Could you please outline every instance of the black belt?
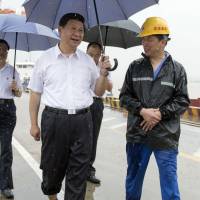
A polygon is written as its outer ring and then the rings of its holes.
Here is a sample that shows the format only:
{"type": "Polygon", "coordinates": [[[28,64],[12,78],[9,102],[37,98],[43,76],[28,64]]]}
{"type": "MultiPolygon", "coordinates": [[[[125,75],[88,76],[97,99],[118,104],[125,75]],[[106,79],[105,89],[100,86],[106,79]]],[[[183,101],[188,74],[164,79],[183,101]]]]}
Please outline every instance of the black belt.
{"type": "Polygon", "coordinates": [[[54,107],[45,106],[45,110],[59,114],[66,114],[70,115],[77,114],[82,114],[86,113],[90,111],[90,110],[89,106],[88,108],[80,109],[67,109],[69,110],[65,109],[53,108],[54,107]]]}
{"type": "Polygon", "coordinates": [[[102,100],[100,101],[104,100],[100,97],[93,97],[94,100],[99,100],[97,101],[102,100]]]}
{"type": "Polygon", "coordinates": [[[14,103],[14,100],[12,99],[0,99],[0,104],[14,103]]]}

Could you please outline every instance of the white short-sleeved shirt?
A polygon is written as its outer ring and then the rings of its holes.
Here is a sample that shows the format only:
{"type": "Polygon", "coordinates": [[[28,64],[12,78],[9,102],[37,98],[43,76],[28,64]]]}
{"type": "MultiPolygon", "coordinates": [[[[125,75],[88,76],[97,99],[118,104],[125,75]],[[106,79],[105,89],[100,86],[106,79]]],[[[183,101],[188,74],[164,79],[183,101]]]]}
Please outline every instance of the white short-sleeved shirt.
{"type": "MultiPolygon", "coordinates": [[[[110,71],[107,77],[110,82],[111,82],[111,74],[110,71]]],[[[97,70],[100,77],[100,68],[97,64],[96,66],[97,70]]],[[[93,92],[95,91],[92,91],[93,97],[100,97],[98,96],[93,92]]],[[[100,96],[103,98],[107,97],[106,96],[105,92],[104,95],[100,96]]]]}
{"type": "Polygon", "coordinates": [[[29,87],[32,91],[37,92],[42,94],[41,98],[41,102],[45,105],[56,108],[67,109],[80,109],[88,107],[93,103],[93,101],[91,89],[95,88],[96,81],[99,75],[94,62],[92,58],[83,52],[77,49],[75,53],[69,56],[63,55],[58,46],[58,45],[44,52],[42,56],[38,60],[35,65],[33,71],[32,76],[29,83],[29,87]]]}
{"type": "MultiPolygon", "coordinates": [[[[14,98],[14,94],[13,94],[11,89],[10,88],[11,84],[13,80],[13,73],[14,69],[12,65],[7,64],[2,68],[0,70],[0,99],[12,99],[14,98]]],[[[18,88],[22,88],[22,87],[18,72],[15,69],[15,81],[17,82],[17,86],[18,88]]]]}

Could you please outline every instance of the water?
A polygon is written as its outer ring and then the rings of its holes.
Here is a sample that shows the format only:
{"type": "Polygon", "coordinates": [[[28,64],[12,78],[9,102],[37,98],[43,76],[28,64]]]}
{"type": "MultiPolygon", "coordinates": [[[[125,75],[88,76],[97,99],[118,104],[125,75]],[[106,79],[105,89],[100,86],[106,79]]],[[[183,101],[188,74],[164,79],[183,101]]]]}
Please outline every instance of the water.
{"type": "MultiPolygon", "coordinates": [[[[195,99],[200,98],[200,80],[198,83],[198,81],[196,82],[188,82],[188,91],[190,99],[195,99]]],[[[113,91],[113,95],[114,97],[118,97],[119,95],[119,90],[123,83],[123,80],[121,83],[118,78],[118,80],[113,79],[113,86],[114,84],[113,91]]]]}
{"type": "Polygon", "coordinates": [[[193,99],[200,98],[200,82],[189,82],[188,85],[188,90],[190,98],[191,99],[193,99]]]}

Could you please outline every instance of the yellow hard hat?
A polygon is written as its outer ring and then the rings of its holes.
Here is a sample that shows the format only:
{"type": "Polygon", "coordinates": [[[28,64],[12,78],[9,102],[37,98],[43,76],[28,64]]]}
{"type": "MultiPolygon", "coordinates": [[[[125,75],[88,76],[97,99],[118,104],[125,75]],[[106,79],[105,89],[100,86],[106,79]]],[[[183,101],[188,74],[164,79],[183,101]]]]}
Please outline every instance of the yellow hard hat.
{"type": "Polygon", "coordinates": [[[156,35],[160,34],[162,35],[166,35],[170,34],[169,28],[167,23],[163,18],[157,17],[150,17],[148,18],[147,18],[142,26],[141,31],[138,36],[141,37],[143,37],[151,35],[156,35]]]}

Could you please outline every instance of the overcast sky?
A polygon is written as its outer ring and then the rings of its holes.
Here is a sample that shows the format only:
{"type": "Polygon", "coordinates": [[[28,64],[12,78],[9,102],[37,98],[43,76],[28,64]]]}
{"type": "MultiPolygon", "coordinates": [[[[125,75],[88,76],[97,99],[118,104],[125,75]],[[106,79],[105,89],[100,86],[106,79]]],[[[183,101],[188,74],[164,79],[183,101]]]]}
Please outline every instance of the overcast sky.
{"type": "MultiPolygon", "coordinates": [[[[200,40],[199,42],[200,32],[199,20],[200,18],[200,0],[192,0],[188,1],[184,0],[160,0],[159,5],[155,5],[148,8],[132,16],[131,19],[141,26],[144,21],[147,17],[154,16],[159,16],[165,18],[168,22],[171,32],[171,36],[172,40],[168,44],[166,50],[170,52],[175,59],[183,64],[188,74],[189,81],[200,81],[200,74],[199,70],[200,66],[200,40]]],[[[139,57],[142,51],[141,47],[134,47],[127,50],[116,48],[107,48],[107,52],[112,58],[117,57],[119,61],[119,67],[117,71],[112,74],[113,78],[117,80],[121,83],[124,79],[124,75],[130,62],[135,59],[139,57]]],[[[20,6],[25,0],[2,0],[2,6],[5,8],[15,8],[20,6]]],[[[81,49],[85,50],[86,45],[82,43],[81,49]]],[[[31,54],[31,59],[34,60],[35,56],[34,54],[31,54]]]]}

